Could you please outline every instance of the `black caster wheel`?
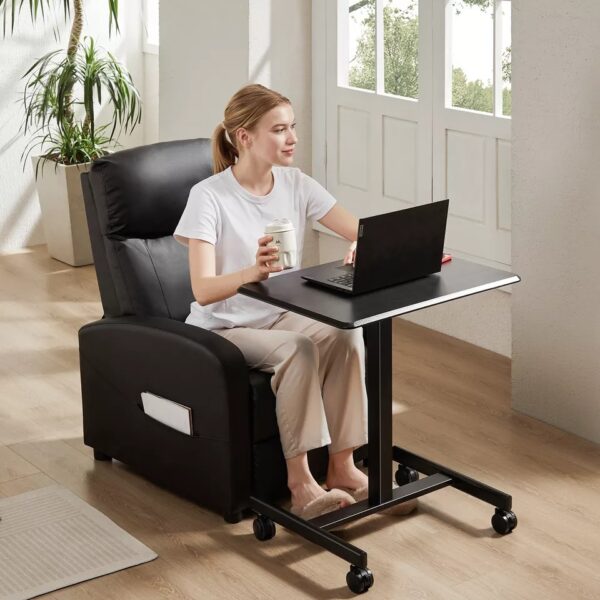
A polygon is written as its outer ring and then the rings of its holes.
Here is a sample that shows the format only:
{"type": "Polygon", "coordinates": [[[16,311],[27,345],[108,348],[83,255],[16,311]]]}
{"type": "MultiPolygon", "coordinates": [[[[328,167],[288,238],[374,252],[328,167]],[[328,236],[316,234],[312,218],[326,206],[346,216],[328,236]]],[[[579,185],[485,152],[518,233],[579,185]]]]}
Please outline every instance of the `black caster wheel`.
{"type": "Polygon", "coordinates": [[[111,457],[96,449],[93,450],[94,458],[97,461],[111,461],[112,459],[111,457]]]}
{"type": "Polygon", "coordinates": [[[495,513],[491,520],[492,527],[498,534],[505,535],[511,533],[516,528],[518,521],[514,512],[496,508],[495,513]]]}
{"type": "Polygon", "coordinates": [[[400,486],[419,480],[419,473],[415,470],[409,467],[402,465],[398,465],[395,476],[396,483],[400,486]]]}
{"type": "Polygon", "coordinates": [[[369,590],[369,588],[374,584],[374,578],[372,572],[367,568],[363,568],[351,565],[350,570],[346,576],[346,581],[348,586],[351,591],[357,594],[363,593],[369,590]]]}
{"type": "Polygon", "coordinates": [[[274,537],[276,530],[275,524],[270,518],[263,515],[258,515],[260,516],[256,517],[253,523],[253,528],[254,534],[257,539],[261,541],[266,541],[274,537]]]}

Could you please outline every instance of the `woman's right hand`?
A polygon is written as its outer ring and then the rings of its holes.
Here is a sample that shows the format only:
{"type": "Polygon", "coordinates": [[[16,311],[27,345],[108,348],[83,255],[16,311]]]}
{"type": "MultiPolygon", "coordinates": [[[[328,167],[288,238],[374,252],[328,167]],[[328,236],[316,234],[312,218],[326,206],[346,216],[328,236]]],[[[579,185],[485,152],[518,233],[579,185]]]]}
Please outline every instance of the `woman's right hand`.
{"type": "Polygon", "coordinates": [[[261,281],[267,279],[271,273],[283,271],[283,266],[271,266],[271,262],[277,261],[279,257],[277,246],[267,246],[273,239],[273,235],[266,235],[258,239],[258,243],[259,245],[256,254],[256,263],[252,266],[253,274],[252,281],[261,281]]]}

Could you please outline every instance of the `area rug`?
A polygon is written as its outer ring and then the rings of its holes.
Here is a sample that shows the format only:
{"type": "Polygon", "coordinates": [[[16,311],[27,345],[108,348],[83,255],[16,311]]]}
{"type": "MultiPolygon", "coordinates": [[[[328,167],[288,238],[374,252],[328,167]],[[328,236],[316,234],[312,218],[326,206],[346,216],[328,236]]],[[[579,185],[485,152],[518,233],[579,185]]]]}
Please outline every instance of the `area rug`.
{"type": "Polygon", "coordinates": [[[87,504],[70,491],[60,486],[51,486],[0,500],[0,600],[24,600],[80,582],[153,560],[157,555],[97,510],[87,504]]]}

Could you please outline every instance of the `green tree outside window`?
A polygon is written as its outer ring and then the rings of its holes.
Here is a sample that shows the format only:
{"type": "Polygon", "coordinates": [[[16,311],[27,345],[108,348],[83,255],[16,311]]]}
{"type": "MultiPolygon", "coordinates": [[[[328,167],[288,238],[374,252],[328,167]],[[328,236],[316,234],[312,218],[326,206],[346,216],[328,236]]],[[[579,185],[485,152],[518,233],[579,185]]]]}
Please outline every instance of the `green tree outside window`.
{"type": "MultiPolygon", "coordinates": [[[[418,19],[412,16],[416,4],[410,4],[405,11],[386,4],[383,10],[384,36],[384,92],[413,99],[418,97],[418,19]]],[[[362,21],[363,32],[357,43],[356,55],[349,70],[349,85],[357,88],[375,90],[375,0],[362,0],[348,7],[350,14],[359,8],[366,7],[366,14],[362,21]]],[[[493,109],[493,87],[479,80],[469,81],[462,68],[453,68],[452,79],[452,104],[456,107],[491,113],[493,109]]],[[[489,9],[493,0],[462,0],[454,5],[457,14],[467,6],[478,6],[483,10],[489,9]]],[[[502,80],[511,83],[511,48],[508,47],[502,57],[502,80]]],[[[503,91],[503,115],[511,115],[511,90],[506,88],[503,91]]]]}

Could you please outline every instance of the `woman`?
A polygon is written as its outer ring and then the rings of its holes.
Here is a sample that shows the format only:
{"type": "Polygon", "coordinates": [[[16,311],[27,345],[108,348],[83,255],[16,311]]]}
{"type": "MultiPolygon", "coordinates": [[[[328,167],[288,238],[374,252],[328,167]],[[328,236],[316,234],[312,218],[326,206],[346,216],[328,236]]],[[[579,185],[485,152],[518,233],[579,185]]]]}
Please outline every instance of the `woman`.
{"type": "Polygon", "coordinates": [[[315,220],[352,242],[344,261],[353,262],[359,220],[343,208],[320,184],[291,165],[297,140],[294,115],[290,101],[279,93],[257,84],[250,84],[239,90],[230,100],[224,112],[224,121],[218,125],[213,135],[213,175],[192,187],[187,205],[174,234],[177,240],[189,246],[190,274],[195,301],[186,322],[212,330],[238,346],[250,367],[272,373],[271,386],[276,398],[276,413],[286,465],[293,513],[307,519],[350,504],[367,496],[367,476],[354,465],[352,450],[367,442],[367,406],[362,329],[342,330],[236,293],[240,285],[278,275],[284,268],[271,264],[278,260],[277,248],[268,245],[274,238],[263,234],[265,225],[276,218],[288,218],[295,227],[298,250],[296,268],[301,264],[304,233],[307,220],[315,220]],[[325,490],[315,480],[308,467],[307,451],[329,444],[329,460],[325,490]]]}

